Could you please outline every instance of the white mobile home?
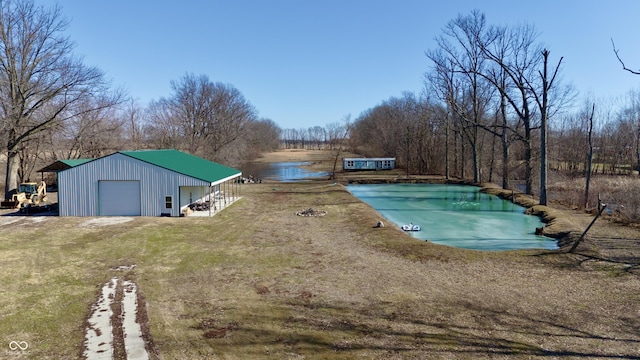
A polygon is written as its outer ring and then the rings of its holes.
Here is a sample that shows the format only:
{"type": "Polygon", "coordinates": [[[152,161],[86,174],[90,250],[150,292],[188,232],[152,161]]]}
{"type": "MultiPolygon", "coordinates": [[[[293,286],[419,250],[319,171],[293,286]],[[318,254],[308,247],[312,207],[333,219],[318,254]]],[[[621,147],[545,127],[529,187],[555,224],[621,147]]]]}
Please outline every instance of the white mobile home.
{"type": "Polygon", "coordinates": [[[343,170],[348,171],[373,170],[390,170],[395,168],[395,162],[396,158],[343,158],[343,170]]]}
{"type": "Polygon", "coordinates": [[[241,171],[175,150],[146,150],[144,151],[122,151],[63,170],[58,173],[58,200],[60,216],[180,216],[190,204],[205,202],[212,204],[210,213],[223,206],[215,206],[216,202],[225,203],[236,197],[239,192],[238,178],[242,175],[241,171]]]}

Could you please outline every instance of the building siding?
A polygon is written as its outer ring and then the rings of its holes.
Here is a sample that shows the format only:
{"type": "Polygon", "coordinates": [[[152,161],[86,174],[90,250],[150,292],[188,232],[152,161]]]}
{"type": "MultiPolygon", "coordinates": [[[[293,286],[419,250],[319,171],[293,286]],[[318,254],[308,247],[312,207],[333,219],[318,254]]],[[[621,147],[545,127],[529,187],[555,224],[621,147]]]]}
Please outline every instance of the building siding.
{"type": "Polygon", "coordinates": [[[181,204],[189,199],[180,199],[180,187],[186,186],[199,187],[209,187],[210,183],[171,171],[115,152],[115,154],[95,160],[79,166],[62,171],[58,173],[59,201],[59,216],[99,216],[98,181],[103,180],[121,181],[136,180],[141,181],[141,216],[158,216],[169,211],[165,207],[165,196],[173,196],[173,206],[171,210],[171,216],[179,216],[181,204]]]}

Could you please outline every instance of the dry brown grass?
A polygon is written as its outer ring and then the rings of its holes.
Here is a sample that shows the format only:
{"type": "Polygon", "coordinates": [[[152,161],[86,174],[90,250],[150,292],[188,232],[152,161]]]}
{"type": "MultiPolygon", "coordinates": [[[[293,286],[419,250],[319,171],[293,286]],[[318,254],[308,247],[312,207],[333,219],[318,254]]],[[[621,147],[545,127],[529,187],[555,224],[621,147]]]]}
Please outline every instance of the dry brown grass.
{"type": "MultiPolygon", "coordinates": [[[[593,176],[590,186],[590,199],[586,210],[592,210],[597,207],[597,201],[598,197],[609,206],[611,212],[618,220],[627,224],[640,223],[640,177],[622,176],[593,176]]],[[[584,197],[585,179],[565,179],[553,182],[549,187],[550,199],[556,203],[564,205],[575,209],[584,209],[584,197]]]]}
{"type": "Polygon", "coordinates": [[[258,159],[255,161],[262,162],[287,162],[308,161],[312,162],[316,161],[325,163],[326,168],[326,163],[330,160],[331,154],[329,151],[319,150],[287,149],[266,153],[265,153],[258,159]]]}
{"type": "MultiPolygon", "coordinates": [[[[127,276],[134,277],[146,300],[152,337],[162,359],[428,359],[637,358],[640,341],[640,283],[636,269],[602,256],[545,251],[476,252],[417,241],[394,227],[373,228],[381,216],[333,182],[321,181],[304,184],[251,184],[243,186],[243,198],[213,218],[137,218],[130,222],[105,226],[80,226],[86,219],[52,217],[40,222],[25,218],[7,225],[0,237],[0,263],[6,271],[0,275],[0,333],[6,341],[29,341],[30,349],[20,355],[5,348],[0,351],[0,358],[60,359],[77,357],[82,340],[82,325],[100,284],[110,277],[114,266],[136,264],[127,276]],[[295,212],[310,208],[327,211],[323,217],[300,217],[295,212]]],[[[603,221],[594,227],[594,236],[613,236],[620,227],[603,221]]],[[[572,218],[578,228],[589,222],[589,214],[572,218]]]]}

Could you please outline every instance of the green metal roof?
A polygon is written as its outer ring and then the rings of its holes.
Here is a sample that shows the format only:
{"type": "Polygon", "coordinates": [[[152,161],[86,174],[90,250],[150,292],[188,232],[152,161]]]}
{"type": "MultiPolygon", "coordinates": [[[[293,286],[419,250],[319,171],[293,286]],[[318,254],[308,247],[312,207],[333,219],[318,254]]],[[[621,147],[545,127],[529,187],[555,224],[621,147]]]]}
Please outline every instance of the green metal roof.
{"type": "Polygon", "coordinates": [[[211,183],[214,183],[232,177],[241,175],[241,171],[214,162],[173,149],[165,150],[151,150],[129,151],[119,151],[120,154],[133,158],[188,176],[211,183]]]}
{"type": "Polygon", "coordinates": [[[85,163],[91,161],[95,159],[87,158],[85,159],[76,159],[58,160],[61,162],[69,166],[70,167],[74,167],[85,163]]]}

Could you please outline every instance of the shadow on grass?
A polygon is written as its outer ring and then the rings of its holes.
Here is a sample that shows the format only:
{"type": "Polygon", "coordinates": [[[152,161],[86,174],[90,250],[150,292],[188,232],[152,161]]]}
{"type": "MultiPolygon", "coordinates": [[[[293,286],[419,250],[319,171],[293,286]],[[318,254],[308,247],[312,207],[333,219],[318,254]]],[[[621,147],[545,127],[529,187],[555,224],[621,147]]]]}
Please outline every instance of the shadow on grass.
{"type": "MultiPolygon", "coordinates": [[[[344,358],[395,354],[403,357],[428,356],[464,356],[491,357],[497,355],[515,357],[562,357],[612,359],[640,359],[637,349],[640,345],[640,339],[632,336],[623,337],[596,333],[543,318],[535,318],[520,314],[508,313],[495,309],[479,306],[470,302],[461,301],[457,304],[445,304],[443,308],[453,309],[466,308],[464,315],[435,311],[431,320],[416,319],[407,314],[402,314],[402,308],[396,305],[395,311],[391,311],[389,304],[381,304],[375,309],[355,309],[349,306],[340,307],[310,302],[302,302],[290,305],[296,307],[296,315],[283,318],[271,318],[265,314],[264,318],[256,319],[258,324],[270,323],[275,325],[274,330],[268,330],[250,323],[239,323],[237,339],[252,339],[246,343],[234,341],[219,342],[214,345],[225,353],[235,353],[245,347],[263,346],[284,347],[287,351],[312,357],[332,354],[344,358]]],[[[638,325],[629,319],[619,334],[638,334],[638,325]]]]}
{"type": "Polygon", "coordinates": [[[547,263],[558,268],[571,269],[579,269],[590,263],[597,263],[610,265],[616,269],[618,273],[638,273],[640,270],[640,258],[632,255],[626,256],[605,256],[589,250],[585,251],[576,251],[570,254],[565,250],[558,250],[556,251],[545,251],[532,254],[530,256],[552,259],[547,263]]]}

